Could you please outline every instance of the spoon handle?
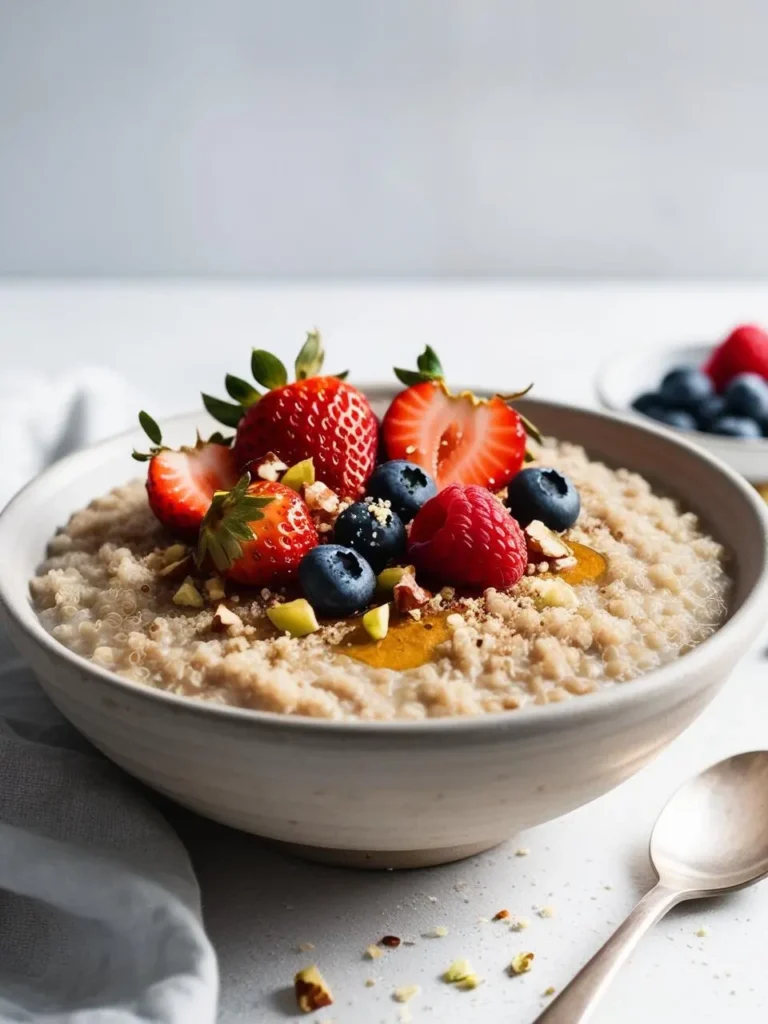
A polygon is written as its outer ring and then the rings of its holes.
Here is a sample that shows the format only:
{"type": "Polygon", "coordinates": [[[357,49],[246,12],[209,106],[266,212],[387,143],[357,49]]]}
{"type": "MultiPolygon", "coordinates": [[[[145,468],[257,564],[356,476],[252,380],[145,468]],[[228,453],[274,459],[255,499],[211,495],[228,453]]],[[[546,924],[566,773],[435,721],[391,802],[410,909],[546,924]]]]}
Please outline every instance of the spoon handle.
{"type": "Polygon", "coordinates": [[[582,1024],[588,1019],[616,973],[646,931],[683,898],[682,894],[659,883],[641,899],[626,919],[603,946],[581,970],[563,991],[536,1020],[535,1024],[582,1024]]]}

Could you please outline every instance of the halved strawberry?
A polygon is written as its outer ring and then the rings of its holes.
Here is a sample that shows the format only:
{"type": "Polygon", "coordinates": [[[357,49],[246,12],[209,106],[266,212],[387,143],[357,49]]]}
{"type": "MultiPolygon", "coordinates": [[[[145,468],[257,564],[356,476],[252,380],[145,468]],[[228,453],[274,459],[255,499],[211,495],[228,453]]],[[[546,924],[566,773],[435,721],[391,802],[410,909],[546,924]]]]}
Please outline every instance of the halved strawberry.
{"type": "Polygon", "coordinates": [[[149,462],[146,484],[149,504],[157,518],[171,531],[185,536],[196,534],[209,509],[215,492],[233,488],[238,478],[234,457],[226,441],[218,434],[204,442],[199,436],[195,445],[174,450],[163,446],[159,426],[143,411],[138,418],[154,445],[148,453],[133,452],[135,459],[149,462]]]}
{"type": "Polygon", "coordinates": [[[527,436],[523,418],[500,396],[482,400],[468,391],[453,395],[446,387],[439,362],[430,348],[419,359],[419,372],[395,370],[400,380],[411,385],[393,400],[382,422],[382,432],[388,458],[406,460],[418,464],[430,474],[440,490],[452,483],[473,484],[495,490],[503,488],[521,468],[525,459],[527,436]]]}

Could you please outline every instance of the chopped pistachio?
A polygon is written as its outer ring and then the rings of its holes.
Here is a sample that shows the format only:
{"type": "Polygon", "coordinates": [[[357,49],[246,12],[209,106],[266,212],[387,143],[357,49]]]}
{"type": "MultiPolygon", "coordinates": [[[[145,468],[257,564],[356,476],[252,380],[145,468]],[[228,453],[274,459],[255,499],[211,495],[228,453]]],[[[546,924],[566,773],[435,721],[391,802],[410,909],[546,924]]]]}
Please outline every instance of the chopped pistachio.
{"type": "Polygon", "coordinates": [[[287,469],[279,482],[300,493],[304,484],[311,484],[315,482],[315,473],[313,459],[309,458],[299,462],[287,469]]]}
{"type": "Polygon", "coordinates": [[[181,579],[185,577],[192,566],[192,560],[190,556],[186,555],[178,560],[169,563],[165,565],[157,571],[158,577],[170,580],[181,579]]]}
{"type": "Polygon", "coordinates": [[[307,1014],[315,1010],[333,1004],[333,998],[328,985],[316,965],[309,966],[296,973],[294,980],[295,995],[299,1009],[307,1014]]]}
{"type": "Polygon", "coordinates": [[[528,856],[530,852],[529,848],[523,847],[519,847],[515,852],[515,856],[520,857],[528,856]]]}
{"type": "Polygon", "coordinates": [[[364,983],[366,987],[371,988],[369,987],[374,987],[376,983],[376,979],[370,977],[366,979],[364,983]]]}
{"type": "Polygon", "coordinates": [[[569,609],[578,607],[579,601],[574,589],[562,579],[555,578],[551,579],[537,579],[532,581],[530,585],[532,590],[534,602],[539,609],[547,607],[559,607],[569,609]]]}
{"type": "Polygon", "coordinates": [[[385,604],[368,610],[363,616],[362,622],[365,629],[372,639],[377,641],[383,639],[387,634],[389,626],[389,605],[385,604]]]}
{"type": "Polygon", "coordinates": [[[466,959],[460,959],[453,962],[443,975],[443,981],[449,984],[454,984],[464,989],[471,989],[477,987],[480,980],[471,967],[469,963],[466,959]]]}
{"type": "Polygon", "coordinates": [[[225,598],[226,594],[224,583],[222,579],[218,576],[214,576],[205,581],[205,588],[208,599],[212,602],[221,601],[225,598]]]}
{"type": "Polygon", "coordinates": [[[201,608],[204,606],[204,602],[191,577],[187,576],[180,587],[173,596],[173,602],[177,605],[184,607],[201,608]]]}
{"type": "Polygon", "coordinates": [[[385,569],[377,576],[377,586],[380,591],[385,592],[391,592],[394,588],[396,584],[400,582],[405,574],[415,575],[415,568],[412,566],[398,566],[385,569]]]}
{"type": "Polygon", "coordinates": [[[293,601],[281,604],[277,604],[267,609],[267,616],[276,628],[295,637],[303,637],[319,629],[319,624],[312,607],[306,599],[300,598],[293,601]]]}
{"type": "Polygon", "coordinates": [[[514,976],[529,972],[535,955],[531,952],[524,952],[516,955],[513,959],[508,968],[508,972],[514,976]]]}
{"type": "Polygon", "coordinates": [[[239,616],[232,611],[223,604],[219,604],[215,611],[212,623],[212,628],[217,631],[225,631],[231,626],[242,626],[242,621],[239,616]]]}
{"type": "Polygon", "coordinates": [[[544,990],[543,995],[545,997],[550,997],[555,994],[556,990],[555,987],[550,985],[544,990]]]}
{"type": "Polygon", "coordinates": [[[188,551],[186,546],[182,544],[173,544],[166,549],[163,553],[163,563],[167,566],[184,558],[188,551]]]}
{"type": "Polygon", "coordinates": [[[420,986],[416,984],[411,984],[398,987],[394,991],[393,996],[395,1000],[402,1003],[406,1003],[420,992],[420,986]]]}

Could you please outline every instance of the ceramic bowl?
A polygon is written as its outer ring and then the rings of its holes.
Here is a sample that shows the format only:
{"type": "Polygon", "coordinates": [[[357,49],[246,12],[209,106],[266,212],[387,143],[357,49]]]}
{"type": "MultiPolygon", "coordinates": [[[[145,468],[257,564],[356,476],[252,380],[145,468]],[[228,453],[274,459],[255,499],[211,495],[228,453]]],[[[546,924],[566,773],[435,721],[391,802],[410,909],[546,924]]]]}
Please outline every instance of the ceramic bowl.
{"type": "MultiPolygon", "coordinates": [[[[625,354],[605,364],[598,373],[596,384],[599,399],[607,409],[628,413],[645,423],[657,423],[631,408],[632,401],[645,391],[656,391],[663,376],[671,369],[682,366],[702,366],[714,345],[696,344],[625,354]]],[[[768,484],[768,439],[738,439],[700,432],[683,431],[670,427],[663,427],[676,435],[683,436],[715,455],[756,485],[768,484]]]]}
{"type": "MultiPolygon", "coordinates": [[[[412,867],[450,861],[490,847],[529,827],[563,814],[611,789],[637,771],[688,726],[715,694],[763,625],[768,598],[766,511],[754,492],[737,474],[685,440],[630,419],[531,400],[520,405],[546,432],[584,444],[594,456],[639,471],[698,511],[733,555],[734,595],[729,619],[713,637],[675,662],[636,681],[562,703],[470,718],[397,723],[338,723],[205,704],[126,681],[68,651],[44,631],[31,607],[27,585],[55,528],[89,500],[137,473],[128,453],[141,437],[127,434],[66,458],[25,487],[0,516],[0,607],[17,647],[35,670],[46,692],[69,720],[114,762],[158,791],[201,814],[323,860],[368,867],[412,867]]],[[[186,416],[162,424],[170,445],[186,440],[197,426],[207,429],[203,416],[186,416]]],[[[368,387],[376,411],[383,411],[394,393],[392,388],[368,387]]]]}

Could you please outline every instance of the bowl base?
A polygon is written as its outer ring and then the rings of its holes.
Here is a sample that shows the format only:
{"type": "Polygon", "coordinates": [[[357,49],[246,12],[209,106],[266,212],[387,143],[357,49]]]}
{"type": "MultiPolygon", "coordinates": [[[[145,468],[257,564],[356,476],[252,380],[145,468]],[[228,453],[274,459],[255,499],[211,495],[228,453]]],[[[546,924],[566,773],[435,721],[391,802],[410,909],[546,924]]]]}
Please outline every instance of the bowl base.
{"type": "Polygon", "coordinates": [[[285,841],[266,838],[265,841],[282,852],[315,862],[342,867],[369,870],[388,870],[411,869],[437,866],[468,858],[499,845],[499,840],[420,850],[386,851],[374,851],[338,849],[304,845],[285,841]]]}

